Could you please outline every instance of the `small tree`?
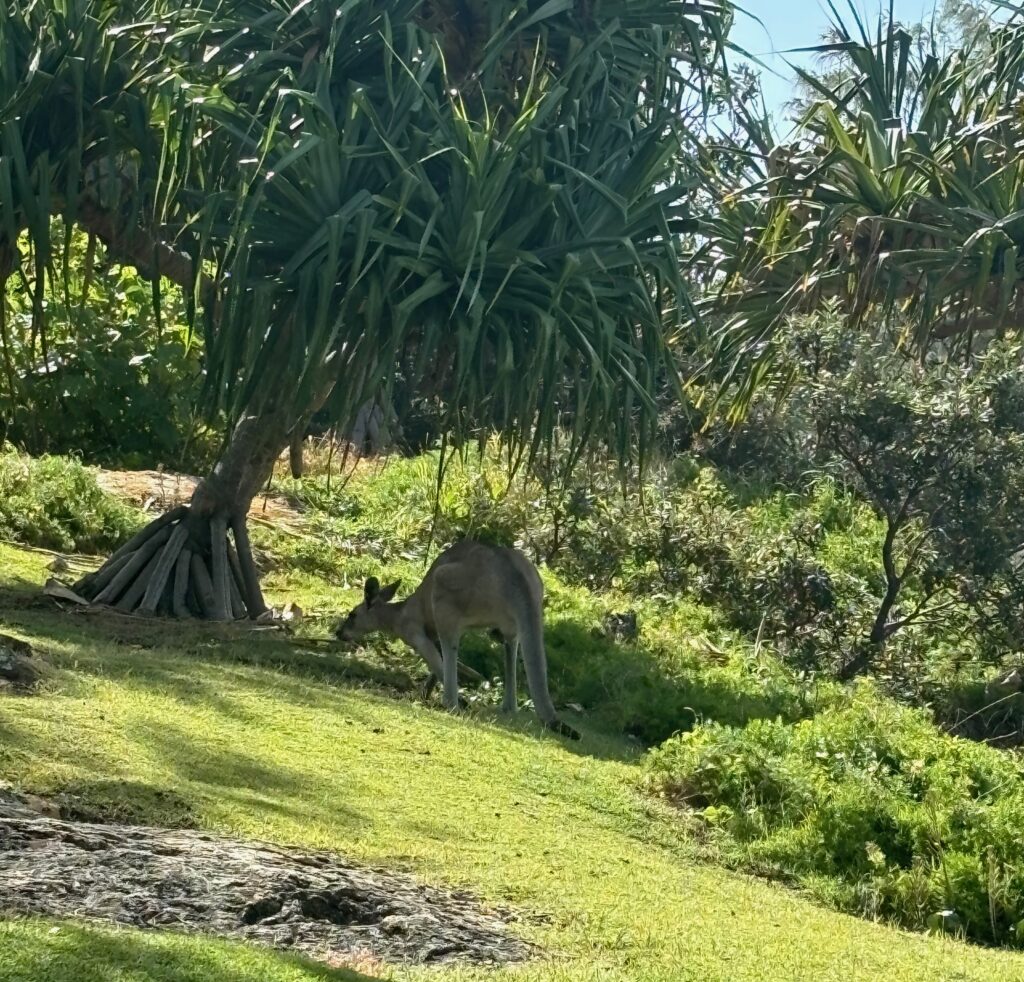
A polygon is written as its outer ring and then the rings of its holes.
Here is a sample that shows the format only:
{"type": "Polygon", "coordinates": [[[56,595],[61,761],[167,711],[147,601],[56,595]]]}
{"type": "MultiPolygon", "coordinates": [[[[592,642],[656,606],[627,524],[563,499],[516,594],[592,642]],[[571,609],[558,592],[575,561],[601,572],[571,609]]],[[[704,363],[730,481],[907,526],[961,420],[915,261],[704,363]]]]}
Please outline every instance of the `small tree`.
{"type": "Polygon", "coordinates": [[[814,318],[790,335],[791,355],[800,366],[794,399],[802,414],[816,429],[820,453],[861,496],[871,503],[886,528],[879,555],[883,588],[873,623],[841,675],[848,678],[867,669],[892,635],[909,624],[931,622],[1006,576],[1024,539],[1024,517],[1018,504],[1024,487],[1024,390],[1020,346],[999,344],[964,365],[945,360],[914,361],[887,343],[858,344],[855,335],[837,329],[837,320],[814,318]],[[913,599],[907,610],[900,603],[909,593],[913,599]]]}

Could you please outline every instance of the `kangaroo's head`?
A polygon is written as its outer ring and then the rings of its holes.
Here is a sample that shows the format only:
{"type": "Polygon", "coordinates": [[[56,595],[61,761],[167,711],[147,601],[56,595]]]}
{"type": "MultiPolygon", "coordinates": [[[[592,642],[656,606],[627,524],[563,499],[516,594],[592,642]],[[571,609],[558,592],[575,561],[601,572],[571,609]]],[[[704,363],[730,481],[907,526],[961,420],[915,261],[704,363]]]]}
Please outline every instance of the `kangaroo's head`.
{"type": "Polygon", "coordinates": [[[343,641],[350,642],[357,641],[370,633],[387,628],[390,624],[387,615],[388,605],[395,595],[400,585],[400,579],[382,589],[376,577],[369,577],[364,586],[364,600],[347,615],[335,628],[335,636],[343,641]]]}

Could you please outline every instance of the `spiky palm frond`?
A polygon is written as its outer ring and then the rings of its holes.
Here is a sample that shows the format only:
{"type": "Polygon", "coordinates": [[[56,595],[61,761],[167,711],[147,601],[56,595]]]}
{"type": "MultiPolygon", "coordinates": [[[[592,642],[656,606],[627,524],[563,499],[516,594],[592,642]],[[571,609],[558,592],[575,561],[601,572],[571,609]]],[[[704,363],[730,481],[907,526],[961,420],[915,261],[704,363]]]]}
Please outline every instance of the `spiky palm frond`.
{"type": "Polygon", "coordinates": [[[1024,22],[1017,13],[989,35],[941,57],[934,50],[918,58],[912,37],[890,20],[871,33],[859,18],[851,31],[836,14],[836,42],[827,48],[847,60],[846,82],[835,90],[805,74],[819,98],[806,112],[797,141],[787,147],[777,147],[751,172],[745,187],[721,187],[722,210],[708,223],[704,258],[723,292],[715,298],[728,312],[715,335],[714,361],[729,366],[728,379],[740,383],[739,411],[757,385],[778,368],[771,341],[776,328],[788,314],[815,307],[825,297],[841,299],[855,327],[869,312],[913,326],[907,341],[922,349],[939,340],[949,346],[986,331],[1019,330],[1024,324],[1024,220],[1024,167],[1018,149],[1024,140],[1024,22]]]}
{"type": "Polygon", "coordinates": [[[649,435],[658,380],[673,375],[667,341],[689,311],[676,240],[688,187],[676,178],[684,106],[701,97],[704,80],[717,70],[728,6],[721,0],[437,0],[307,0],[149,0],[6,3],[0,17],[1,71],[4,147],[0,152],[0,239],[10,246],[25,230],[46,267],[46,229],[57,187],[68,220],[81,219],[86,198],[81,172],[92,161],[114,162],[129,186],[112,214],[88,216],[137,263],[147,247],[135,232],[149,231],[154,265],[188,283],[204,308],[209,408],[232,414],[270,403],[303,412],[335,380],[334,412],[350,416],[365,394],[387,384],[398,362],[444,400],[452,430],[495,427],[522,444],[568,420],[576,444],[600,436],[625,454],[649,435]],[[70,122],[42,123],[63,98],[70,122]]]}
{"type": "Polygon", "coordinates": [[[349,67],[356,44],[327,41],[332,57],[313,55],[301,87],[283,86],[274,102],[256,112],[236,101],[205,99],[202,106],[214,125],[234,134],[247,174],[227,201],[218,237],[229,244],[231,275],[222,313],[209,330],[214,404],[235,412],[263,393],[279,394],[282,374],[299,403],[308,404],[329,372],[339,376],[332,410],[343,418],[390,378],[399,359],[419,382],[441,392],[450,430],[496,427],[519,442],[568,420],[578,444],[595,435],[609,439],[622,454],[645,437],[654,418],[651,394],[670,364],[666,339],[686,308],[676,248],[677,204],[686,191],[673,180],[673,157],[680,147],[675,112],[700,80],[678,57],[705,58],[690,39],[716,44],[714,29],[693,34],[692,16],[715,27],[720,12],[713,4],[647,3],[643,6],[551,3],[505,10],[502,4],[474,5],[494,23],[471,71],[460,65],[458,85],[447,70],[453,32],[434,37],[419,5],[356,4],[347,9],[380,17],[375,29],[339,32],[373,49],[374,70],[360,74],[349,67]]]}

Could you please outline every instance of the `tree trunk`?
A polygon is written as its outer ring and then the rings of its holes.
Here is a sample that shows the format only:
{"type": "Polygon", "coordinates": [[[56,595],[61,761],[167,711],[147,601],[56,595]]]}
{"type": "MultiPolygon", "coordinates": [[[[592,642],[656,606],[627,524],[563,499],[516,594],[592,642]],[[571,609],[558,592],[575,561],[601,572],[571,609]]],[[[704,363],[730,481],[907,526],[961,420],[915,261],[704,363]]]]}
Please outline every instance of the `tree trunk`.
{"type": "Polygon", "coordinates": [[[902,578],[897,572],[895,562],[895,542],[900,527],[895,523],[890,522],[883,545],[882,553],[883,563],[886,579],[886,591],[878,610],[870,634],[863,640],[857,653],[838,673],[839,680],[848,681],[867,670],[881,653],[890,634],[889,619],[902,587],[902,578]]]}
{"type": "Polygon", "coordinates": [[[107,560],[103,567],[76,583],[76,591],[92,602],[112,605],[125,612],[196,617],[223,621],[238,617],[256,618],[266,610],[247,532],[247,515],[251,502],[270,477],[277,457],[288,445],[294,423],[278,412],[245,416],[239,421],[218,463],[196,489],[189,505],[174,509],[149,524],[107,560]]]}

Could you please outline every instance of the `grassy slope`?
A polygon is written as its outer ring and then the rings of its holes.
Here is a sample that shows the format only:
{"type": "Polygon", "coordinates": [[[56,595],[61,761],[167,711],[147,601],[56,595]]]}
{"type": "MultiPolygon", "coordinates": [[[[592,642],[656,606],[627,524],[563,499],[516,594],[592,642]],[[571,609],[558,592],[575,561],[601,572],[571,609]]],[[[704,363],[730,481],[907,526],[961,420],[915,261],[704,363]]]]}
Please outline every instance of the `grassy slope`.
{"type": "MultiPolygon", "coordinates": [[[[43,558],[0,546],[0,626],[33,642],[59,669],[41,698],[5,698],[0,705],[0,776],[38,792],[72,791],[108,813],[138,821],[186,823],[237,835],[337,850],[354,858],[414,871],[427,880],[468,886],[489,901],[511,901],[533,913],[519,928],[553,954],[548,960],[511,971],[395,971],[396,978],[566,980],[921,979],[1024,979],[1024,958],[897,932],[821,909],[788,891],[699,863],[676,820],[635,793],[630,747],[589,731],[578,748],[539,734],[526,713],[511,726],[486,713],[464,720],[343,682],[336,658],[295,657],[277,640],[95,617],[58,615],[25,602],[19,591],[43,578],[43,558]],[[295,660],[288,672],[272,666],[281,658],[295,660]]],[[[362,978],[237,945],[123,930],[15,921],[0,927],[0,980],[135,980],[232,982],[362,978]]],[[[359,966],[373,978],[390,978],[388,969],[359,966]]]]}

